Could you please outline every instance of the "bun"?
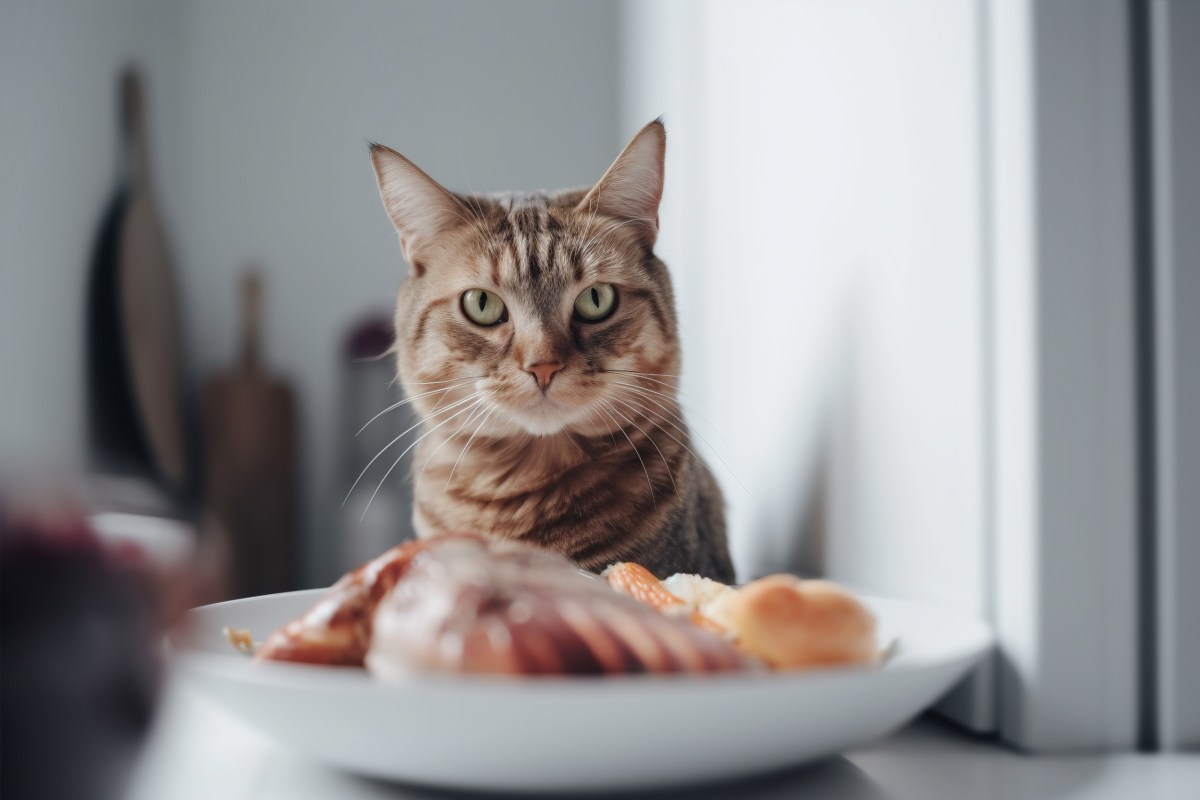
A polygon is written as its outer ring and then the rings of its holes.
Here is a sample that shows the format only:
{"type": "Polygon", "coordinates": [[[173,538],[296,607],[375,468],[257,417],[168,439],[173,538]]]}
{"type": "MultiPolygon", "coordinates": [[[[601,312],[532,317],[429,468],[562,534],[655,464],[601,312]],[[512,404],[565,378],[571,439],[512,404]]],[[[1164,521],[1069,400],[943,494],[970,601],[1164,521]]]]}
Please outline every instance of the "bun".
{"type": "Polygon", "coordinates": [[[878,658],[875,619],[859,600],[837,584],[822,580],[802,580],[792,575],[774,575],[754,581],[739,589],[722,595],[702,610],[736,634],[738,647],[778,669],[874,663],[878,658]]]}

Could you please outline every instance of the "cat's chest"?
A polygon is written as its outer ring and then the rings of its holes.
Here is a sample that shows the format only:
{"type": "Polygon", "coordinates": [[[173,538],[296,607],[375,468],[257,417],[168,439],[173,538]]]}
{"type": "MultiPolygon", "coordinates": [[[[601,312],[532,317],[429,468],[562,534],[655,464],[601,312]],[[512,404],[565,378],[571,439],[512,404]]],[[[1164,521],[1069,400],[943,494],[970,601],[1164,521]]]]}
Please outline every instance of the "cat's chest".
{"type": "Polygon", "coordinates": [[[645,480],[635,461],[632,465],[615,453],[583,452],[573,457],[566,453],[511,449],[505,453],[499,446],[463,456],[456,451],[444,459],[435,454],[416,480],[416,524],[422,536],[445,531],[478,531],[504,538],[524,539],[534,530],[569,538],[611,519],[620,510],[620,516],[638,507],[636,479],[645,480]]]}

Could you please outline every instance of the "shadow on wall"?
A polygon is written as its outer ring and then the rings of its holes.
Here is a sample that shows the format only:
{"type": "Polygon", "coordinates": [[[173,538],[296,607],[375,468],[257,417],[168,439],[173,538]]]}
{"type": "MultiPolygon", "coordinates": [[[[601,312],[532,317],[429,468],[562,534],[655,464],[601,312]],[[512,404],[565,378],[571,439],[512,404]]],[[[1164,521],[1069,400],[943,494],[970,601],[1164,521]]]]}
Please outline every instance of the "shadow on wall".
{"type": "Polygon", "coordinates": [[[839,503],[839,492],[846,494],[847,459],[853,458],[856,443],[854,381],[858,340],[854,314],[849,303],[844,300],[832,326],[838,333],[830,339],[837,351],[827,360],[823,375],[817,370],[807,432],[794,441],[795,446],[778,461],[777,474],[796,483],[794,487],[776,493],[777,503],[756,503],[750,529],[756,534],[759,552],[756,563],[740,574],[741,579],[750,579],[771,572],[791,572],[814,577],[827,576],[831,568],[832,545],[840,530],[853,522],[847,515],[854,509],[845,502],[839,503]]]}

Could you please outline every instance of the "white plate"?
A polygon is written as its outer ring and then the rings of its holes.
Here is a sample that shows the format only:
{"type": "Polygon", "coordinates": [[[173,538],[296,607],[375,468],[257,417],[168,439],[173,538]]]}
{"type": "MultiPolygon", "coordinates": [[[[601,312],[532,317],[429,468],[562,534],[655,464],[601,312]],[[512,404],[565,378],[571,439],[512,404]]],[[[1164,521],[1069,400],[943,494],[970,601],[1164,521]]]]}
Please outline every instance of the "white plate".
{"type": "Polygon", "coordinates": [[[203,686],[210,696],[282,744],[320,761],[370,776],[448,787],[500,791],[590,791],[674,785],[744,776],[828,756],[891,732],[932,703],[978,662],[991,645],[991,635],[981,622],[940,609],[906,601],[864,598],[899,647],[884,667],[769,674],[691,677],[639,676],[518,679],[452,675],[421,676],[404,685],[382,685],[361,670],[253,662],[232,650],[222,634],[223,627],[250,628],[259,639],[314,604],[323,589],[229,601],[192,610],[189,642],[175,653],[181,672],[203,686]]]}

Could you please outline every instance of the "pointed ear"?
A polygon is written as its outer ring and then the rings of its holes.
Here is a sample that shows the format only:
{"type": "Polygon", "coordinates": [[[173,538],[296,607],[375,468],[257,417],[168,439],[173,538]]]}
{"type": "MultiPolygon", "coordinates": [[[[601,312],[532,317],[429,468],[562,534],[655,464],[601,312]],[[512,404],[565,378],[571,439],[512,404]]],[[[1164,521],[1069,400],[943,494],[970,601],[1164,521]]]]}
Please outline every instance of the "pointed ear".
{"type": "Polygon", "coordinates": [[[636,134],[598,182],[577,206],[578,211],[600,213],[636,223],[648,246],[653,246],[658,233],[658,209],[663,191],[665,147],[665,129],[660,119],[656,119],[636,134]]]}
{"type": "Polygon", "coordinates": [[[370,154],[383,204],[399,235],[404,258],[412,265],[414,250],[427,244],[438,236],[469,219],[471,213],[462,202],[401,154],[383,145],[370,143],[370,154]]]}

